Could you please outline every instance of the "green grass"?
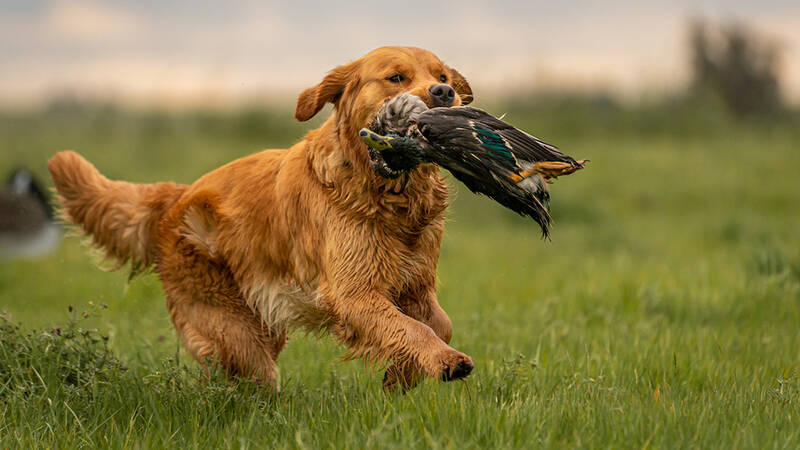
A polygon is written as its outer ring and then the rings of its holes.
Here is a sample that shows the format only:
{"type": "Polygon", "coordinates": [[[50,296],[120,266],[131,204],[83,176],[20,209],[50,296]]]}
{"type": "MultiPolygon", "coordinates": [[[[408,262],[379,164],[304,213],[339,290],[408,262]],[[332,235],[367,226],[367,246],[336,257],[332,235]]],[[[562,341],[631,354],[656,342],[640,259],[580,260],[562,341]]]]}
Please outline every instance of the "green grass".
{"type": "MultiPolygon", "coordinates": [[[[180,348],[168,318],[158,280],[151,274],[126,285],[126,274],[100,272],[76,239],[66,239],[56,254],[38,261],[0,262],[0,309],[8,312],[0,330],[0,447],[218,447],[399,448],[648,447],[795,448],[800,446],[800,232],[800,128],[795,121],[776,125],[737,123],[690,108],[622,110],[603,104],[587,107],[563,106],[529,110],[510,107],[507,119],[554,143],[572,155],[593,160],[586,170],[559,180],[553,185],[553,242],[543,242],[535,224],[457,186],[440,263],[440,301],[454,322],[453,346],[471,355],[477,367],[465,383],[426,382],[406,395],[385,395],[380,388],[381,374],[355,362],[339,362],[344,350],[330,340],[294,335],[280,359],[282,392],[276,396],[248,383],[231,383],[217,373],[206,380],[180,348]]],[[[110,176],[138,181],[174,180],[188,182],[217,165],[263,147],[288,145],[308,128],[291,122],[290,109],[273,114],[255,110],[228,114],[137,114],[111,109],[54,110],[45,113],[0,115],[0,171],[26,163],[43,175],[45,159],[60,148],[75,148],[110,176]]]]}

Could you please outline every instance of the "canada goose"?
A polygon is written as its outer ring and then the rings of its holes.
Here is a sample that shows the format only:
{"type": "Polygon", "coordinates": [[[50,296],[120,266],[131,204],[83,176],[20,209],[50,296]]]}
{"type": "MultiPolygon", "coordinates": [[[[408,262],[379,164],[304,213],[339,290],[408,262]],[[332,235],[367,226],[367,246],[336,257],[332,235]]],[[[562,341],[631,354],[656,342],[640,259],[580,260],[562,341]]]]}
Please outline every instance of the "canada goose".
{"type": "Polygon", "coordinates": [[[13,172],[7,183],[6,188],[0,192],[0,258],[27,258],[41,256],[53,250],[61,238],[61,228],[54,222],[52,210],[43,191],[37,183],[31,173],[24,169],[18,169],[13,172]]]}

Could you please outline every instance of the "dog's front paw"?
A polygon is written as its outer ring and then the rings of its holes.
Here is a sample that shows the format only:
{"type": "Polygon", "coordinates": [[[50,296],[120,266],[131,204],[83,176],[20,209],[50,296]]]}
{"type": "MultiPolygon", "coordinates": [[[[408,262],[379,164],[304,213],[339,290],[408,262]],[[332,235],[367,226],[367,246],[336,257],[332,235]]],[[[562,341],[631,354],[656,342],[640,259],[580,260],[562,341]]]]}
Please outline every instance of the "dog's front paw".
{"type": "Polygon", "coordinates": [[[382,135],[391,134],[402,136],[407,135],[410,128],[415,122],[417,115],[429,109],[419,97],[409,94],[401,94],[386,101],[379,111],[370,127],[374,131],[382,135]]]}
{"type": "Polygon", "coordinates": [[[460,352],[453,351],[446,355],[442,362],[442,368],[440,376],[443,381],[450,381],[465,378],[470,374],[474,367],[473,363],[470,357],[460,352]]]}

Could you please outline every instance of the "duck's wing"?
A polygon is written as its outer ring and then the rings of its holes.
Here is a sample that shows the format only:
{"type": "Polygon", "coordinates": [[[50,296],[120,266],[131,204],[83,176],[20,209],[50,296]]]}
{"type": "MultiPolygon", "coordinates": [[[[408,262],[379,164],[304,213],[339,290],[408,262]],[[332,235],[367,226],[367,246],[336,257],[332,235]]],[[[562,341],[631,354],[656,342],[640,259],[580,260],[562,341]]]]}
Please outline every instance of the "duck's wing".
{"type": "Polygon", "coordinates": [[[518,182],[534,174],[540,174],[545,181],[563,175],[567,175],[584,167],[584,161],[577,161],[571,157],[562,153],[555,147],[479,109],[470,107],[458,107],[454,108],[434,108],[419,115],[417,119],[419,130],[430,142],[449,149],[459,148],[473,156],[499,165],[509,170],[511,179],[518,182]]]}
{"type": "Polygon", "coordinates": [[[472,191],[487,195],[511,210],[534,219],[541,227],[544,235],[548,236],[550,221],[548,210],[549,193],[545,184],[551,178],[571,173],[583,167],[583,161],[577,161],[550,145],[477,108],[467,107],[435,108],[420,113],[416,119],[418,132],[433,150],[428,153],[437,157],[434,161],[446,168],[472,191]]]}
{"type": "MultiPolygon", "coordinates": [[[[483,167],[504,173],[514,173],[519,170],[516,159],[508,142],[492,129],[475,120],[478,109],[463,107],[455,108],[433,108],[418,115],[416,119],[417,129],[426,142],[435,148],[441,151],[440,159],[452,160],[466,166],[483,167]]],[[[446,166],[446,161],[434,161],[446,166]]]]}

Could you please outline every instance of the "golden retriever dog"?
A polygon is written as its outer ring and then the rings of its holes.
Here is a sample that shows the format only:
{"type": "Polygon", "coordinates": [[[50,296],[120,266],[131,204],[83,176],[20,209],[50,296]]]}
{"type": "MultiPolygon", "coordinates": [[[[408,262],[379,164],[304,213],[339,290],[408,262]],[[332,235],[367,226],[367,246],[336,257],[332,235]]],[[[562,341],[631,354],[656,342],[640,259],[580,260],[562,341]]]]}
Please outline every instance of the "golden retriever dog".
{"type": "Polygon", "coordinates": [[[48,164],[66,219],[79,226],[106,255],[122,265],[129,262],[134,273],[153,267],[164,287],[169,314],[184,346],[199,361],[215,360],[231,374],[246,377],[277,388],[276,361],[292,330],[328,331],[348,348],[348,356],[388,365],[383,384],[387,390],[412,387],[425,375],[448,381],[466,377],[474,367],[471,358],[449,346],[452,323],[437,301],[437,266],[449,193],[435,166],[428,163],[395,179],[381,178],[372,170],[367,146],[359,139],[359,129],[368,125],[386,99],[408,92],[421,98],[429,106],[459,106],[472,100],[472,91],[464,78],[428,50],[406,47],[383,47],[329,72],[319,84],[304,90],[298,98],[295,116],[300,122],[310,119],[328,103],[333,103],[332,117],[289,149],[266,150],[224,165],[189,185],[171,183],[139,184],[108,180],[80,155],[70,151],[58,152],[48,164]]]}

